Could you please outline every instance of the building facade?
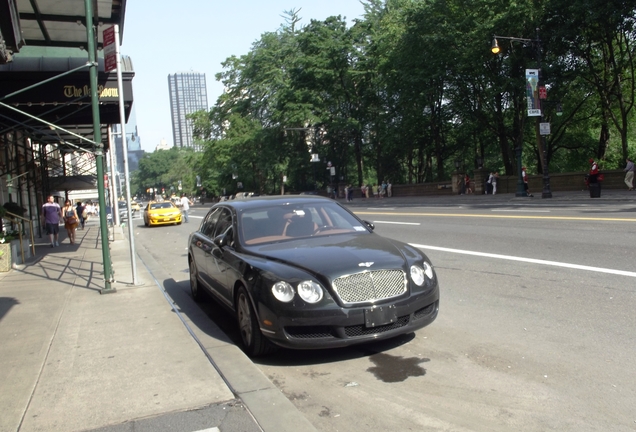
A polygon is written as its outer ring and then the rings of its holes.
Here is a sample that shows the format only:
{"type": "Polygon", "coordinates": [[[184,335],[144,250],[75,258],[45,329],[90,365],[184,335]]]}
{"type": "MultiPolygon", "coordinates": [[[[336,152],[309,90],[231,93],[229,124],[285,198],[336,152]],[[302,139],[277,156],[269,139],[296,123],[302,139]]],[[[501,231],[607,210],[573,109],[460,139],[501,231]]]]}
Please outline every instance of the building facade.
{"type": "Polygon", "coordinates": [[[188,72],[184,73],[177,73],[168,76],[173,136],[173,145],[180,148],[192,148],[196,150],[200,150],[199,146],[194,142],[192,135],[192,123],[185,117],[189,114],[202,110],[208,110],[207,88],[205,74],[193,72],[188,72]]]}

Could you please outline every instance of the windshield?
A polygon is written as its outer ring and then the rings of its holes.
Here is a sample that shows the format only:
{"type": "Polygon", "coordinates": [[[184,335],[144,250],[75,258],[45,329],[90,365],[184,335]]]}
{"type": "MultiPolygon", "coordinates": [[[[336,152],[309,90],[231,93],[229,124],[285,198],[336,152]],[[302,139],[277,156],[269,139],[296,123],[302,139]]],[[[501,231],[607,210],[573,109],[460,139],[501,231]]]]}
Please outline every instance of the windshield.
{"type": "Polygon", "coordinates": [[[320,202],[297,205],[278,205],[246,210],[241,214],[238,223],[238,229],[241,234],[241,240],[244,244],[249,245],[299,238],[304,238],[325,235],[358,232],[368,232],[367,227],[351,214],[334,202],[320,202]]]}
{"type": "Polygon", "coordinates": [[[163,202],[161,203],[154,203],[150,204],[150,209],[153,210],[159,209],[174,208],[174,205],[170,202],[163,202]]]}

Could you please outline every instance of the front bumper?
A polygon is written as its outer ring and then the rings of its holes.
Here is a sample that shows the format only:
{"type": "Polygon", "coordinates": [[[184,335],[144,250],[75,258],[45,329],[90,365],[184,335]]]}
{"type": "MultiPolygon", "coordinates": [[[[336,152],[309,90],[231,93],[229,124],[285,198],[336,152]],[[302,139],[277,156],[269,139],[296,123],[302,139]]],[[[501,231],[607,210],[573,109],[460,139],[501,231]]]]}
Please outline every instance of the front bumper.
{"type": "Polygon", "coordinates": [[[365,310],[370,307],[357,306],[349,308],[337,307],[315,311],[305,311],[293,317],[277,315],[263,304],[259,304],[261,324],[261,330],[266,337],[276,344],[287,348],[300,349],[315,349],[340,347],[391,338],[396,336],[413,332],[430,324],[436,319],[439,309],[439,289],[436,285],[434,290],[395,301],[384,303],[378,306],[391,307],[397,318],[395,321],[373,327],[368,326],[368,321],[365,317],[365,310]],[[276,323],[272,326],[262,325],[265,320],[276,323]]]}
{"type": "Polygon", "coordinates": [[[153,226],[158,225],[162,225],[180,223],[182,222],[182,216],[180,213],[179,215],[171,216],[149,217],[148,219],[149,225],[153,226]]]}

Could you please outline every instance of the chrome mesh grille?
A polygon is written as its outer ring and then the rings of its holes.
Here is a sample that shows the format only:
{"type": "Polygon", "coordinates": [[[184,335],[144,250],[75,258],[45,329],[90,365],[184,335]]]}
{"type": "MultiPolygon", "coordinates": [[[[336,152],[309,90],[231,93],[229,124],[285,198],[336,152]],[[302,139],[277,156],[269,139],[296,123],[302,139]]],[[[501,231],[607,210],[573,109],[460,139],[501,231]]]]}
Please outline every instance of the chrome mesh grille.
{"type": "Polygon", "coordinates": [[[333,288],[337,294],[344,303],[355,303],[370,302],[398,296],[406,292],[407,288],[407,282],[405,273],[400,270],[378,270],[376,271],[367,271],[338,278],[333,281],[333,288]]]}

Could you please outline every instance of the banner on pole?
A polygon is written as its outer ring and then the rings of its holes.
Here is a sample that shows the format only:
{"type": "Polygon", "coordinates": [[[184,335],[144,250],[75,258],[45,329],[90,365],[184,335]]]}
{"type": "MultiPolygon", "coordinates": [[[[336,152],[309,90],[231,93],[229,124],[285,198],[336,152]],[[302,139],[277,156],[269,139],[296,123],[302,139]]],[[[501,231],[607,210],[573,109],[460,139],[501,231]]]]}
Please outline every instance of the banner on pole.
{"type": "Polygon", "coordinates": [[[117,64],[114,26],[112,26],[103,30],[103,44],[105,67],[105,72],[116,70],[117,64]]]}
{"type": "Polygon", "coordinates": [[[539,92],[539,69],[526,69],[526,88],[527,106],[527,110],[528,116],[541,116],[541,110],[539,92]]]}

